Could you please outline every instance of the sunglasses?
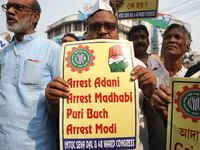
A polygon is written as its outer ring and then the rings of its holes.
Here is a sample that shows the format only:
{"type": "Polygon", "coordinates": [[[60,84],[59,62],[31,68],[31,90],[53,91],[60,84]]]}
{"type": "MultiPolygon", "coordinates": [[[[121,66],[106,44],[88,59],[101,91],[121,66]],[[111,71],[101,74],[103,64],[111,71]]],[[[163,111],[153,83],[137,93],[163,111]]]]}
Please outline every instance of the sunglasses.
{"type": "Polygon", "coordinates": [[[13,7],[15,11],[19,12],[28,11],[24,9],[26,8],[29,9],[30,9],[35,12],[37,11],[32,8],[21,4],[14,3],[12,4],[7,3],[9,4],[4,4],[1,6],[3,11],[6,12],[8,10],[12,7],[13,7]]]}
{"type": "Polygon", "coordinates": [[[109,32],[111,32],[115,30],[117,25],[116,23],[103,23],[105,24],[97,23],[91,23],[93,24],[89,24],[88,26],[90,30],[90,31],[95,32],[101,31],[100,30],[103,25],[105,29],[105,30],[109,32]]]}

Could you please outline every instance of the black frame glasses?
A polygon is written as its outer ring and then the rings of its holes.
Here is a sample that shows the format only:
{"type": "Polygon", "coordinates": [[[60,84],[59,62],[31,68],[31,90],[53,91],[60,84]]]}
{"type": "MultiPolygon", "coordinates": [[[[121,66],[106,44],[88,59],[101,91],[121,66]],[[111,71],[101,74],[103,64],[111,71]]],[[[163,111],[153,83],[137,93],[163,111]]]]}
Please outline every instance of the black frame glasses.
{"type": "Polygon", "coordinates": [[[22,4],[19,4],[15,3],[11,4],[7,3],[9,4],[4,4],[1,6],[3,11],[5,12],[12,7],[13,7],[15,11],[20,12],[27,11],[29,10],[25,10],[25,8],[30,9],[35,12],[36,12],[36,10],[30,7],[26,6],[22,4]]]}
{"type": "Polygon", "coordinates": [[[117,26],[117,23],[112,23],[108,22],[103,24],[101,23],[93,23],[88,25],[89,28],[91,32],[96,32],[100,31],[101,27],[104,26],[104,29],[109,32],[111,32],[115,30],[117,26]]]}

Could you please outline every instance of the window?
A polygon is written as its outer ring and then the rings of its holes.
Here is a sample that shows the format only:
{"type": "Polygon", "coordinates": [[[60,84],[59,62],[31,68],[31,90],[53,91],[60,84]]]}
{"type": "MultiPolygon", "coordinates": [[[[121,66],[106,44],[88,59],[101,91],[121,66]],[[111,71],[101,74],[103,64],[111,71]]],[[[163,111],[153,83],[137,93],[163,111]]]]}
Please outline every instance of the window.
{"type": "Polygon", "coordinates": [[[48,34],[48,38],[50,39],[53,38],[53,31],[50,31],[48,34]]]}
{"type": "Polygon", "coordinates": [[[73,30],[74,31],[82,31],[82,26],[81,22],[76,22],[78,23],[74,23],[73,30]]]}
{"type": "Polygon", "coordinates": [[[61,34],[62,32],[62,28],[61,27],[56,29],[55,30],[55,36],[57,36],[61,34]]]}
{"type": "Polygon", "coordinates": [[[66,26],[65,24],[65,33],[71,33],[71,24],[67,24],[66,26]]]}
{"type": "Polygon", "coordinates": [[[82,30],[86,31],[87,29],[86,22],[82,23],[84,24],[84,29],[82,30]]]}

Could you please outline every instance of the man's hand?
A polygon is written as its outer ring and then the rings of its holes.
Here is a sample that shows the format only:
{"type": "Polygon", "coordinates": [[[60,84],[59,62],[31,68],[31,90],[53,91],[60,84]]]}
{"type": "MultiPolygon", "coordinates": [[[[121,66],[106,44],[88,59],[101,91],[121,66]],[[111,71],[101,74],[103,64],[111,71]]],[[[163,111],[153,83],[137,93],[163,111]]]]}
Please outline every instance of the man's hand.
{"type": "Polygon", "coordinates": [[[167,120],[168,114],[168,105],[172,102],[171,97],[171,92],[169,88],[165,84],[161,84],[159,87],[159,88],[152,96],[151,101],[151,105],[155,113],[160,117],[165,120],[167,120]]]}
{"type": "Polygon", "coordinates": [[[46,87],[45,91],[45,95],[47,104],[47,108],[51,114],[58,114],[58,110],[56,106],[60,105],[59,104],[59,101],[60,97],[68,98],[70,89],[69,88],[68,83],[63,79],[59,77],[58,77],[54,79],[49,82],[46,87]]]}
{"type": "Polygon", "coordinates": [[[123,1],[125,0],[110,0],[110,6],[112,7],[114,14],[116,13],[119,7],[120,7],[125,3],[123,1]]]}
{"type": "Polygon", "coordinates": [[[131,74],[131,78],[134,82],[137,78],[138,80],[139,87],[142,91],[144,95],[145,94],[147,97],[151,98],[152,94],[155,92],[156,88],[156,84],[157,82],[155,74],[149,69],[143,67],[138,65],[139,66],[137,66],[132,70],[131,74]]]}
{"type": "Polygon", "coordinates": [[[121,46],[120,45],[116,45],[112,47],[109,50],[109,56],[108,60],[109,62],[109,66],[111,70],[111,72],[124,72],[126,67],[130,64],[128,62],[126,57],[127,56],[125,56],[121,46]]]}

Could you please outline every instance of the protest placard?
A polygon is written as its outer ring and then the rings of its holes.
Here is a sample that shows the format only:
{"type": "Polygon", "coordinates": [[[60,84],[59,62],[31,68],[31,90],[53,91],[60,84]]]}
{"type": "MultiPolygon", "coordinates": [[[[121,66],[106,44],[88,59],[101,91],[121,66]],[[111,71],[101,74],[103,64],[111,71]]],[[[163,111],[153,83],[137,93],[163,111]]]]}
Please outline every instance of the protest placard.
{"type": "Polygon", "coordinates": [[[86,41],[65,43],[63,46],[61,64],[61,77],[65,79],[68,83],[70,88],[70,95],[68,99],[61,99],[60,104],[60,146],[62,150],[77,149],[137,149],[139,140],[138,133],[139,122],[138,117],[139,108],[138,91],[138,86],[137,81],[134,82],[130,80],[130,74],[134,66],[134,59],[133,61],[134,54],[132,42],[115,40],[90,40],[86,41]]]}
{"type": "Polygon", "coordinates": [[[200,79],[198,78],[170,78],[170,86],[172,93],[172,98],[173,102],[169,105],[168,114],[168,127],[167,150],[199,150],[200,148],[200,137],[200,79]]]}

